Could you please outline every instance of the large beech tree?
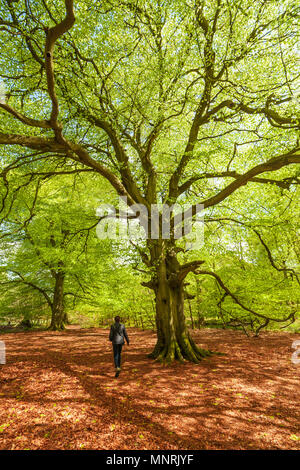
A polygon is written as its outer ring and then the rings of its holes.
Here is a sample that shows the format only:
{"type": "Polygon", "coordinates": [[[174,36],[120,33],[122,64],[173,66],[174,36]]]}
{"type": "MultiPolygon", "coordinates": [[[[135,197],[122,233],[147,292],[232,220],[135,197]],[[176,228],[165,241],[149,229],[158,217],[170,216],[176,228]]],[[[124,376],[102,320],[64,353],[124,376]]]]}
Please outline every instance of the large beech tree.
{"type": "MultiPolygon", "coordinates": [[[[1,44],[1,76],[7,92],[1,104],[0,143],[9,166],[3,165],[4,201],[9,191],[9,169],[27,161],[36,162],[36,172],[41,160],[53,174],[74,171],[92,171],[107,179],[119,196],[126,196],[129,205],[143,204],[151,217],[152,204],[163,203],[171,207],[176,203],[192,202],[195,214],[199,203],[212,214],[216,206],[225,201],[230,205],[234,194],[247,185],[259,186],[261,190],[270,185],[287,189],[295,187],[300,156],[297,138],[297,71],[295,61],[297,34],[297,4],[292,1],[180,0],[60,1],[1,0],[0,26],[1,44]]],[[[146,245],[136,247],[150,274],[150,280],[144,283],[155,292],[156,308],[157,343],[150,357],[168,361],[188,359],[196,363],[209,353],[195,346],[186,328],[184,312],[185,280],[189,273],[213,276],[225,292],[239,302],[216,273],[202,267],[203,260],[181,262],[183,247],[180,240],[163,238],[161,232],[158,239],[148,237],[146,245]]]]}

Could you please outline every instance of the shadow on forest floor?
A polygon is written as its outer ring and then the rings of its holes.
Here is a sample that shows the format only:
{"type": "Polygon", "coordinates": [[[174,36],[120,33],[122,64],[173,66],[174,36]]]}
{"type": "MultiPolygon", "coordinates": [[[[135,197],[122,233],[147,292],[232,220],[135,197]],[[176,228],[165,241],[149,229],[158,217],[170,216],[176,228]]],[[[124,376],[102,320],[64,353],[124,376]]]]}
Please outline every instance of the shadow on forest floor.
{"type": "Polygon", "coordinates": [[[223,352],[225,356],[213,356],[202,361],[199,365],[177,363],[167,367],[146,358],[156,342],[153,331],[145,331],[129,328],[130,346],[123,349],[123,368],[118,380],[114,378],[111,345],[108,339],[108,329],[77,329],[72,327],[62,333],[40,331],[2,335],[0,340],[5,340],[7,349],[7,364],[0,367],[0,449],[296,449],[300,448],[299,417],[299,398],[298,394],[300,367],[291,363],[292,343],[299,335],[266,331],[258,338],[248,338],[238,331],[214,329],[207,329],[191,332],[199,346],[223,352]]]}

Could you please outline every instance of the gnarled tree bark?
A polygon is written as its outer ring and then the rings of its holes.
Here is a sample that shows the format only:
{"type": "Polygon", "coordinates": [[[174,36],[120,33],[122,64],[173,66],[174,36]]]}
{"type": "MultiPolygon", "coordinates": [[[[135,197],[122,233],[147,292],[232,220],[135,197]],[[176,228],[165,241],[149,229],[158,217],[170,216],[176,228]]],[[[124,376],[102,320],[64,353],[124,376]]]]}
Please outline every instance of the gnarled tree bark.
{"type": "Polygon", "coordinates": [[[174,247],[162,240],[154,241],[148,243],[150,249],[152,265],[155,269],[155,273],[150,282],[143,284],[154,290],[155,295],[156,311],[157,342],[149,357],[166,363],[170,363],[175,359],[181,361],[188,360],[195,363],[199,363],[204,358],[211,355],[211,351],[205,350],[198,347],[190,336],[186,323],[184,312],[184,280],[187,274],[197,268],[203,261],[197,261],[183,266],[178,262],[174,247]]]}

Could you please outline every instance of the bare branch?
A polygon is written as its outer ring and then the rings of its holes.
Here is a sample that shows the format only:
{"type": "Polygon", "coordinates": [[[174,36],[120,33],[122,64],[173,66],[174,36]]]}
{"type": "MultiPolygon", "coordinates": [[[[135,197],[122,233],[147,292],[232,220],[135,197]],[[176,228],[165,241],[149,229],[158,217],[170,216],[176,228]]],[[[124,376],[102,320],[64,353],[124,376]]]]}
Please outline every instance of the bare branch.
{"type": "Polygon", "coordinates": [[[59,105],[55,89],[54,68],[54,64],[53,55],[55,44],[58,38],[64,34],[70,29],[71,29],[75,22],[75,18],[73,8],[73,0],[65,0],[66,16],[60,23],[51,28],[46,30],[45,59],[45,65],[47,80],[48,92],[52,102],[52,109],[50,119],[50,123],[55,133],[56,137],[59,141],[63,141],[62,132],[61,134],[62,126],[57,120],[59,112],[59,105]]]}
{"type": "Polygon", "coordinates": [[[253,310],[245,306],[225,285],[220,277],[215,273],[211,271],[198,270],[194,272],[196,273],[194,274],[199,274],[208,275],[214,277],[223,290],[242,308],[252,314],[263,319],[281,323],[284,322],[288,321],[290,318],[294,318],[296,312],[294,312],[290,313],[287,317],[280,319],[278,318],[268,317],[253,310]]]}

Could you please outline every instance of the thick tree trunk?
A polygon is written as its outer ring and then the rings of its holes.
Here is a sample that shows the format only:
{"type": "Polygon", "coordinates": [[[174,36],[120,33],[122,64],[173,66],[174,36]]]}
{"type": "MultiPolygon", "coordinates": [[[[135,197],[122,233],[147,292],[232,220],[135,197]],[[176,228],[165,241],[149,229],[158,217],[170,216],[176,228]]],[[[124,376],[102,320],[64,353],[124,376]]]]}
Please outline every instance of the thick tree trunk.
{"type": "Polygon", "coordinates": [[[64,280],[65,276],[63,272],[58,271],[55,276],[55,282],[54,295],[52,307],[52,312],[51,323],[49,329],[55,331],[64,330],[65,326],[65,321],[64,302],[64,298],[63,294],[64,290],[64,280]]]}
{"type": "Polygon", "coordinates": [[[188,360],[198,364],[203,358],[212,355],[210,351],[200,349],[194,342],[190,336],[186,325],[184,313],[184,277],[180,271],[180,266],[174,254],[165,257],[161,255],[157,263],[158,267],[156,273],[156,278],[151,281],[155,292],[156,310],[157,343],[149,357],[168,363],[176,359],[180,361],[188,360]]]}

